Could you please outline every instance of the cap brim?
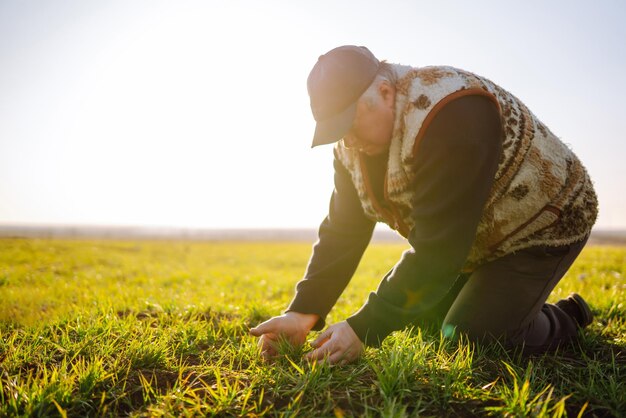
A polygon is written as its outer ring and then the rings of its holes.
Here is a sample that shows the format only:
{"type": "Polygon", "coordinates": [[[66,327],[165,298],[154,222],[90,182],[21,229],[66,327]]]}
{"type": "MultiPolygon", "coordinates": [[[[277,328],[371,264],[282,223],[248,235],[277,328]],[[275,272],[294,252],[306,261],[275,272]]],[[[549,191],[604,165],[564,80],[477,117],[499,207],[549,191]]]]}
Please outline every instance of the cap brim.
{"type": "Polygon", "coordinates": [[[311,147],[336,142],[344,137],[348,133],[352,126],[356,114],[357,104],[355,103],[337,115],[326,119],[322,121],[318,121],[316,125],[313,141],[311,147]]]}

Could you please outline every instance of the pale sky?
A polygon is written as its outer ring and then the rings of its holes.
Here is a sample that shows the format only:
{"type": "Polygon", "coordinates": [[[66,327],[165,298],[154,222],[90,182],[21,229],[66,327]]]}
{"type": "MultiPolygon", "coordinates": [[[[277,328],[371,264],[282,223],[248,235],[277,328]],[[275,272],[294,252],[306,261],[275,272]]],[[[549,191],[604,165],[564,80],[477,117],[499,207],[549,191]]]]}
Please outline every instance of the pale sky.
{"type": "Polygon", "coordinates": [[[626,7],[623,1],[338,1],[58,1],[0,0],[0,224],[76,224],[235,228],[258,227],[316,227],[325,216],[332,187],[332,146],[309,149],[314,126],[306,90],[306,77],[320,54],[342,44],[366,45],[380,59],[417,66],[452,65],[483,75],[516,95],[578,155],[590,173],[601,201],[598,228],[626,228],[626,105],[626,7]]]}

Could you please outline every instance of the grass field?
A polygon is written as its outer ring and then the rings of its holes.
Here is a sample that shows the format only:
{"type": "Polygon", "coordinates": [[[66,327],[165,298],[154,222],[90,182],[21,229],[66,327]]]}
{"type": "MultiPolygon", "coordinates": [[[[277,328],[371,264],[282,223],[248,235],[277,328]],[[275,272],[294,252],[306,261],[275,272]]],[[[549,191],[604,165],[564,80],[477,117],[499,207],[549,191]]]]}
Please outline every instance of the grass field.
{"type": "MultiPolygon", "coordinates": [[[[264,363],[257,357],[256,340],[248,335],[248,328],[282,311],[292,296],[295,283],[301,276],[310,253],[310,244],[268,243],[135,242],[1,239],[0,250],[0,416],[348,416],[626,416],[626,247],[587,247],[551,297],[552,302],[575,290],[586,296],[597,318],[578,341],[550,355],[526,357],[491,346],[485,347],[443,340],[437,331],[416,329],[397,332],[387,339],[381,349],[368,349],[358,363],[335,367],[302,361],[301,351],[283,347],[283,356],[274,363],[264,363]]],[[[358,308],[405,247],[387,244],[370,246],[356,275],[327,319],[332,323],[343,319],[358,308]]]]}

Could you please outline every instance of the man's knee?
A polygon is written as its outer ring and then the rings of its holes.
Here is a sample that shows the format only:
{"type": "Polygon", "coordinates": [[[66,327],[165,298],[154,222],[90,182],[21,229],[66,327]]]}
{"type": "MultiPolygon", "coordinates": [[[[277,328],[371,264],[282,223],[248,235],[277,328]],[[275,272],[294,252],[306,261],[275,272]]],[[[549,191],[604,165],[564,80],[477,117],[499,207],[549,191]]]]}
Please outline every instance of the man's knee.
{"type": "Polygon", "coordinates": [[[441,331],[444,338],[455,340],[462,338],[468,341],[476,343],[486,343],[506,339],[506,332],[495,332],[477,324],[469,321],[451,321],[447,319],[442,323],[441,331]]]}
{"type": "Polygon", "coordinates": [[[446,338],[456,341],[460,339],[477,344],[496,344],[507,349],[514,349],[518,347],[523,347],[526,343],[524,339],[525,336],[524,327],[520,327],[516,329],[512,328],[506,323],[488,323],[480,321],[473,321],[463,318],[455,320],[455,318],[447,317],[444,321],[441,328],[442,335],[446,338]]]}

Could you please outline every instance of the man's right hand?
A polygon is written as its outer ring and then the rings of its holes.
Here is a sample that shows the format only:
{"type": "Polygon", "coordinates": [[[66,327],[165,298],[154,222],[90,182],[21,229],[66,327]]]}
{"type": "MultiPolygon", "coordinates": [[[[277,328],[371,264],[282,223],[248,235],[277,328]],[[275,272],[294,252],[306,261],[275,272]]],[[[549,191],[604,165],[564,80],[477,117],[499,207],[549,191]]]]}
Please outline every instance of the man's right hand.
{"type": "Polygon", "coordinates": [[[268,359],[277,355],[277,346],[279,338],[283,337],[291,344],[295,346],[301,345],[305,342],[307,334],[319,319],[319,316],[315,314],[304,314],[292,311],[280,316],[274,317],[262,323],[256,327],[250,329],[250,334],[254,336],[260,337],[258,345],[264,358],[268,359]]]}

